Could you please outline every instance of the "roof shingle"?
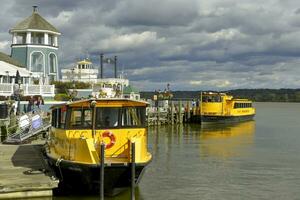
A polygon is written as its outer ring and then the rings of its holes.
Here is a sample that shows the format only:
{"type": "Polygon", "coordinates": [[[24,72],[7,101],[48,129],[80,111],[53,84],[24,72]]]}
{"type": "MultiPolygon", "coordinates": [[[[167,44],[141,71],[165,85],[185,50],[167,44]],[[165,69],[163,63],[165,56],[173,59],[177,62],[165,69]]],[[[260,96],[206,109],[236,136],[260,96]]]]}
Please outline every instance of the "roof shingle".
{"type": "Polygon", "coordinates": [[[54,32],[59,33],[59,31],[52,25],[42,17],[36,12],[33,12],[32,15],[27,18],[19,23],[14,27],[11,30],[11,31],[22,30],[32,29],[45,30],[54,32]]]}
{"type": "Polygon", "coordinates": [[[26,67],[20,63],[16,60],[12,58],[8,55],[1,52],[0,53],[0,61],[3,61],[16,66],[24,68],[26,67]]]}

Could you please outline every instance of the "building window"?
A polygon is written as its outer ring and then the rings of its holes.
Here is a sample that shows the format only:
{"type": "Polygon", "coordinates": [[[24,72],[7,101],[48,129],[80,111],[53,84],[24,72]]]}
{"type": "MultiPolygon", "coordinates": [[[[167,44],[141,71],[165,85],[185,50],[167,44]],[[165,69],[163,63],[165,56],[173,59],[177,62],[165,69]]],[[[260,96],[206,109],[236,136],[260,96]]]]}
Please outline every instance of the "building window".
{"type": "Polygon", "coordinates": [[[56,61],[56,55],[52,53],[52,55],[51,53],[49,57],[50,67],[49,65],[50,69],[50,73],[56,73],[57,64],[56,61]]]}
{"type": "Polygon", "coordinates": [[[26,42],[26,34],[24,33],[18,33],[16,36],[16,44],[25,44],[26,42]]]}
{"type": "Polygon", "coordinates": [[[31,71],[34,72],[43,72],[44,66],[44,55],[40,52],[34,52],[33,54],[32,52],[31,59],[31,71]]]}
{"type": "Polygon", "coordinates": [[[48,39],[48,43],[50,46],[54,46],[54,36],[49,34],[48,39]]]}
{"type": "Polygon", "coordinates": [[[31,43],[34,44],[44,44],[44,33],[38,33],[32,32],[31,37],[31,43]]]}

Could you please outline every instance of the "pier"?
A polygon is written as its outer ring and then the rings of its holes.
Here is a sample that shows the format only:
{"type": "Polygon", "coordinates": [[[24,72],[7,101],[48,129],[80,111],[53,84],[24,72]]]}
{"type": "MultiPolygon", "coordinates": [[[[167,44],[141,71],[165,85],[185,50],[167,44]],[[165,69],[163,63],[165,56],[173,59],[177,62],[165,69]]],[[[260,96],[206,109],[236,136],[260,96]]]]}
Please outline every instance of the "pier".
{"type": "Polygon", "coordinates": [[[54,177],[45,160],[42,151],[42,141],[37,144],[32,144],[12,145],[0,144],[0,199],[11,199],[18,198],[22,199],[27,198],[41,197],[45,197],[52,196],[52,189],[57,188],[58,186],[58,181],[54,177]]]}
{"type": "Polygon", "coordinates": [[[200,116],[200,108],[196,103],[191,100],[161,100],[159,101],[150,103],[150,105],[147,109],[147,125],[150,126],[156,126],[168,124],[179,124],[193,122],[199,122],[200,116]]]}

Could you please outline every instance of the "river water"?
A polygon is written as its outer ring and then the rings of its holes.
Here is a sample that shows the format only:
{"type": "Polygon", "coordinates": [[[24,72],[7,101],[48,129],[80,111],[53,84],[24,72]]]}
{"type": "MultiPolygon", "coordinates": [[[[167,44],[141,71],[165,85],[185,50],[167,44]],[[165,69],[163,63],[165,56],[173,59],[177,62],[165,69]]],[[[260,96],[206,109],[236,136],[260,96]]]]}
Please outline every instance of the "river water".
{"type": "MultiPolygon", "coordinates": [[[[287,199],[291,200],[300,198],[300,103],[256,103],[257,114],[254,121],[231,125],[207,126],[194,125],[149,127],[149,148],[153,156],[153,161],[148,167],[136,191],[137,195],[136,199],[156,200],[175,199],[230,200],[239,199],[287,199]]],[[[83,196],[79,197],[69,196],[67,197],[54,197],[53,199],[61,200],[78,199],[100,199],[96,196],[83,196]]],[[[113,198],[104,198],[118,200],[129,199],[130,195],[129,190],[113,198]]]]}

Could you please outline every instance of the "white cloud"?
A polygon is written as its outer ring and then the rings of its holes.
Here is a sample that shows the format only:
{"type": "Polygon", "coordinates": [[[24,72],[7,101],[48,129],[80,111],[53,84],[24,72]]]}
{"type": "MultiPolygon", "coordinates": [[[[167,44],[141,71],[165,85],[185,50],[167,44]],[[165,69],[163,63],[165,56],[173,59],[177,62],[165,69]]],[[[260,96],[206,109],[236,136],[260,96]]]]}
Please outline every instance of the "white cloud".
{"type": "Polygon", "coordinates": [[[135,33],[120,35],[114,35],[109,38],[105,39],[101,42],[101,47],[104,49],[114,49],[120,51],[131,50],[139,48],[153,45],[164,42],[165,38],[158,38],[156,32],[152,32],[147,31],[140,33],[135,33]]]}

